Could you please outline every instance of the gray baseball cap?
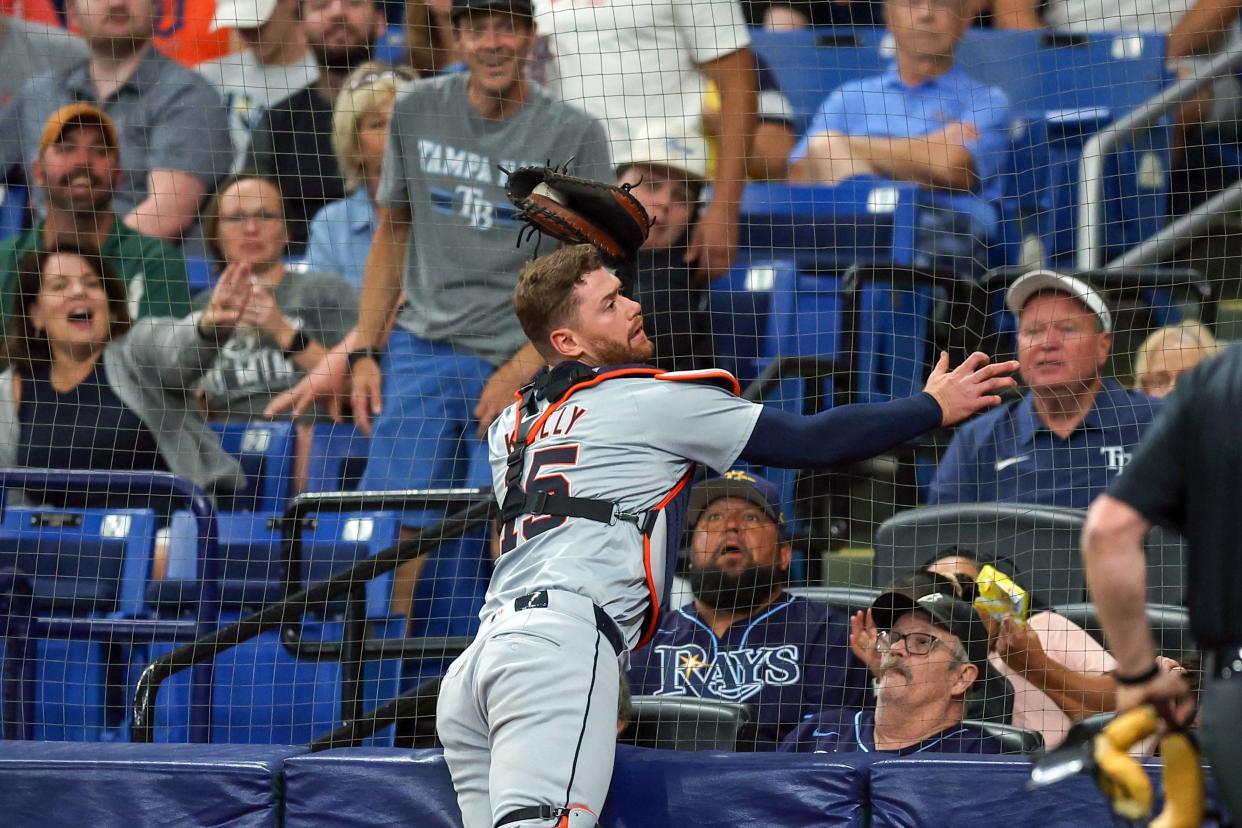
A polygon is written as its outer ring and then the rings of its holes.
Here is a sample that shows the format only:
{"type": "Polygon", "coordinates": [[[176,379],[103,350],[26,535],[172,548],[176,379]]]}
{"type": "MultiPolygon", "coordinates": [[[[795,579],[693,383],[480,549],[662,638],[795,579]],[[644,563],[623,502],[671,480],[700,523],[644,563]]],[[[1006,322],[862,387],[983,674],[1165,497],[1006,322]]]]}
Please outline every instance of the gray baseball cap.
{"type": "Polygon", "coordinates": [[[1012,283],[1007,292],[1006,301],[1009,308],[1016,314],[1020,314],[1023,308],[1032,297],[1043,291],[1054,291],[1066,294],[1079,301],[1093,313],[1100,321],[1102,330],[1107,333],[1112,331],[1113,321],[1107,304],[1099,292],[1084,280],[1073,276],[1046,269],[1038,269],[1025,274],[1012,283]]]}

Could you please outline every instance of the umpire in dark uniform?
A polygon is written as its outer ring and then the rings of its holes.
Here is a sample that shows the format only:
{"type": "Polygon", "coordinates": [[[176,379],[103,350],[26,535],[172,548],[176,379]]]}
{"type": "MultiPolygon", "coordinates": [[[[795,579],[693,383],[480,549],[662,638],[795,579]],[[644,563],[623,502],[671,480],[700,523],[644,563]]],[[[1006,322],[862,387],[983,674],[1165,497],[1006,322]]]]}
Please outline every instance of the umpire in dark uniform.
{"type": "Polygon", "coordinates": [[[1235,346],[1183,377],[1120,477],[1090,507],[1084,532],[1085,573],[1106,635],[1117,661],[1118,710],[1152,702],[1168,717],[1181,722],[1193,714],[1193,699],[1183,677],[1156,669],[1155,646],[1145,610],[1146,569],[1142,544],[1150,524],[1157,523],[1182,533],[1189,546],[1186,599],[1193,634],[1205,657],[1199,740],[1216,776],[1223,800],[1235,820],[1242,819],[1242,655],[1242,465],[1242,346],[1235,346]]]}

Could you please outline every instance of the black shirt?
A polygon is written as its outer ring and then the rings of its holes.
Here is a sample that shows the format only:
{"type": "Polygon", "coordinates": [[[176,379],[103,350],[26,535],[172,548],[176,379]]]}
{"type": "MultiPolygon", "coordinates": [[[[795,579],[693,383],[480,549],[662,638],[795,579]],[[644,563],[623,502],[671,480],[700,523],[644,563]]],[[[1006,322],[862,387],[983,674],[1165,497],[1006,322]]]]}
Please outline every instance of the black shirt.
{"type": "Polygon", "coordinates": [[[248,171],[276,177],[282,193],[290,237],[290,252],[298,256],[305,251],[309,222],[320,209],[329,202],[344,198],[345,189],[331,141],[333,129],[333,106],[312,84],[271,106],[253,131],[248,171]]]}
{"type": "Polygon", "coordinates": [[[1242,591],[1242,454],[1242,346],[1235,346],[1183,376],[1121,475],[1107,492],[1140,512],[1149,520],[1181,533],[1188,543],[1187,600],[1192,630],[1200,647],[1210,648],[1242,644],[1242,615],[1235,606],[1242,591]]]}
{"type": "MultiPolygon", "coordinates": [[[[126,471],[168,471],[152,434],[140,418],[117,397],[107,382],[102,360],[98,360],[91,374],[74,388],[62,394],[52,386],[47,366],[39,366],[32,376],[21,378],[20,435],[17,451],[17,465],[28,468],[126,471]]],[[[69,495],[62,491],[29,491],[31,498],[59,507],[80,507],[145,508],[151,506],[146,496],[136,500],[121,491],[100,496],[69,495]]]]}
{"type": "Polygon", "coordinates": [[[695,281],[691,266],[683,261],[687,248],[688,234],[672,247],[639,252],[637,267],[638,274],[632,297],[641,303],[645,331],[655,346],[655,356],[650,362],[660,368],[673,371],[705,369],[714,366],[706,290],[695,281]]]}

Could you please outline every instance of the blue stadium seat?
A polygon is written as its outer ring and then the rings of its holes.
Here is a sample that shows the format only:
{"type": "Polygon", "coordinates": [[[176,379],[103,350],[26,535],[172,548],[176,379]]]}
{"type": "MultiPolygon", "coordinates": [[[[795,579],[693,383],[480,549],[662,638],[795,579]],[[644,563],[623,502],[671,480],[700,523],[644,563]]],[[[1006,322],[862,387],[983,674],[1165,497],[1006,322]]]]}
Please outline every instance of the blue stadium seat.
{"type": "Polygon", "coordinates": [[[29,225],[29,189],[23,186],[0,185],[0,241],[13,237],[23,232],[29,225]]]}
{"type": "Polygon", "coordinates": [[[771,303],[771,293],[777,273],[793,273],[796,269],[795,261],[785,260],[755,260],[736,264],[725,276],[710,283],[708,297],[716,365],[733,373],[744,388],[758,376],[762,340],[766,337],[771,303]]]}
{"type": "MultiPolygon", "coordinates": [[[[212,739],[216,742],[266,744],[293,744],[307,742],[338,724],[341,714],[341,670],[338,661],[297,660],[281,642],[281,633],[271,631],[219,654],[213,668],[212,739]]],[[[396,513],[319,514],[302,534],[300,587],[319,581],[391,546],[398,538],[400,523],[396,513]]],[[[283,599],[286,554],[277,534],[260,515],[234,515],[222,518],[223,594],[225,601],[266,596],[283,599]],[[246,531],[253,533],[247,544],[246,531]]],[[[187,734],[188,678],[182,673],[163,684],[156,712],[158,741],[184,741],[187,734]]],[[[388,603],[392,579],[390,575],[366,582],[366,614],[374,634],[388,636],[401,635],[403,621],[389,617],[388,603]]],[[[299,627],[304,640],[339,642],[343,634],[343,600],[311,608],[299,627]]],[[[398,663],[390,661],[367,663],[364,672],[364,706],[375,707],[397,694],[398,663]]],[[[156,645],[147,660],[163,655],[170,648],[156,645]]],[[[374,745],[391,741],[390,732],[373,737],[374,745]]]]}
{"type": "Polygon", "coordinates": [[[207,258],[200,256],[184,256],[190,295],[194,296],[212,287],[215,282],[214,264],[207,258]]]}
{"type": "MultiPolygon", "coordinates": [[[[69,638],[48,635],[35,622],[35,617],[58,619],[132,619],[144,616],[144,586],[149,573],[157,524],[155,512],[147,509],[61,509],[10,507],[0,519],[0,571],[14,571],[28,576],[32,591],[28,618],[15,619],[32,625],[26,656],[33,656],[33,664],[25,665],[33,681],[32,737],[41,740],[96,741],[113,737],[123,712],[114,705],[124,688],[125,638],[119,634],[112,645],[85,637],[69,638]]],[[[4,652],[5,660],[21,658],[20,647],[12,638],[4,652]]]]}
{"type": "Polygon", "coordinates": [[[211,427],[220,437],[223,449],[239,459],[247,481],[246,490],[217,498],[220,511],[248,511],[273,513],[282,511],[291,492],[294,463],[295,439],[294,424],[285,421],[242,423],[212,423],[211,427]]]}
{"type": "Polygon", "coordinates": [[[365,469],[368,454],[369,438],[350,424],[321,423],[314,426],[310,449],[305,490],[309,492],[340,491],[355,491],[365,469]]]}

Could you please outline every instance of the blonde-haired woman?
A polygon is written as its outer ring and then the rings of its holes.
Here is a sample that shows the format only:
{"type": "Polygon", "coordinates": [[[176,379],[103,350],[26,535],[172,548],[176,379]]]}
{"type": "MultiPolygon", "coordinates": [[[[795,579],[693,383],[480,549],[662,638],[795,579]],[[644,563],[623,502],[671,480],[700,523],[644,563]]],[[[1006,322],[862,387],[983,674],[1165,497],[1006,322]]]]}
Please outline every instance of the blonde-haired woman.
{"type": "Polygon", "coordinates": [[[369,61],[354,71],[339,94],[334,108],[332,144],[349,193],[345,198],[328,204],[317,213],[310,225],[307,258],[311,271],[339,273],[359,292],[361,288],[365,264],[375,227],[376,215],[374,200],[380,177],[388,128],[397,94],[401,87],[415,77],[412,70],[369,61]]]}
{"type": "Polygon", "coordinates": [[[1216,354],[1220,348],[1218,341],[1204,325],[1198,322],[1185,322],[1156,329],[1135,351],[1134,377],[1136,389],[1151,396],[1163,398],[1172,392],[1180,376],[1204,360],[1216,354]]]}

